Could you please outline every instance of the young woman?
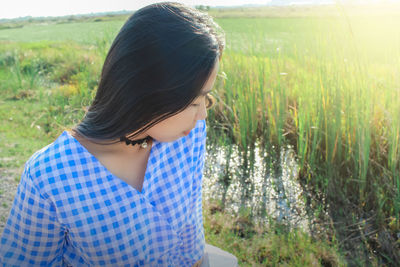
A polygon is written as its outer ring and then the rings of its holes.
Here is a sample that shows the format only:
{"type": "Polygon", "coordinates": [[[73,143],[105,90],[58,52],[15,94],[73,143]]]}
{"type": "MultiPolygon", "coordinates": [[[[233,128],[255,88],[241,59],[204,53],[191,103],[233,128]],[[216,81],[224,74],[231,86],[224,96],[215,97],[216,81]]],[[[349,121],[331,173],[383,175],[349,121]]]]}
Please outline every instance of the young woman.
{"type": "Polygon", "coordinates": [[[96,96],[82,121],[69,131],[65,131],[51,144],[36,152],[26,164],[0,244],[0,262],[5,266],[198,266],[207,263],[202,214],[202,172],[204,164],[206,129],[206,109],[213,102],[209,94],[215,81],[225,40],[217,32],[218,27],[209,16],[177,3],[159,3],[142,8],[133,14],[124,25],[115,39],[105,60],[96,96]]]}

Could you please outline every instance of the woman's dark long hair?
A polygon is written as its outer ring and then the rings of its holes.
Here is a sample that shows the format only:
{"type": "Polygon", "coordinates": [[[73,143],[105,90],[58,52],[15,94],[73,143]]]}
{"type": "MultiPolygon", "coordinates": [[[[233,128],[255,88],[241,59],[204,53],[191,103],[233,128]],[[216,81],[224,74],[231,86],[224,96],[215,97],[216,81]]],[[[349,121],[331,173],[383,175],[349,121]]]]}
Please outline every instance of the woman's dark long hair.
{"type": "Polygon", "coordinates": [[[211,73],[216,62],[221,56],[224,46],[224,40],[222,32],[216,23],[209,16],[194,9],[177,3],[166,2],[149,5],[135,12],[125,23],[113,42],[104,63],[99,84],[95,98],[84,118],[73,130],[80,135],[91,140],[114,140],[123,136],[136,132],[134,136],[138,135],[157,123],[183,110],[199,95],[201,90],[211,73]]]}

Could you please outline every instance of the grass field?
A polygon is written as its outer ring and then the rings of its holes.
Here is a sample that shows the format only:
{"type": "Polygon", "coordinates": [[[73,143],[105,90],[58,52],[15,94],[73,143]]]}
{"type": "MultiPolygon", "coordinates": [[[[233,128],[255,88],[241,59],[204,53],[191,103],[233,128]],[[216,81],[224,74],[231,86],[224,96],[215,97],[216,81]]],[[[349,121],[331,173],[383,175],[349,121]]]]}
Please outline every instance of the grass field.
{"type": "Polygon", "coordinates": [[[116,20],[118,21],[82,22],[55,24],[44,23],[38,24],[33,24],[27,25],[22,28],[17,28],[5,29],[1,31],[0,38],[1,41],[30,42],[39,42],[45,40],[56,41],[74,41],[83,44],[93,44],[98,38],[102,38],[103,35],[107,37],[107,33],[116,34],[124,22],[121,20],[116,20]]]}
{"type": "MultiPolygon", "coordinates": [[[[319,203],[320,197],[312,199],[330,214],[333,223],[328,239],[317,236],[310,237],[295,230],[281,229],[279,225],[266,229],[247,229],[250,234],[241,237],[234,233],[235,226],[225,223],[224,212],[206,213],[206,228],[209,241],[236,254],[244,266],[286,264],[293,266],[343,264],[341,257],[347,257],[347,265],[358,266],[373,265],[395,266],[400,259],[400,146],[399,142],[400,128],[400,17],[391,12],[379,12],[367,15],[338,8],[323,16],[316,10],[286,16],[264,17],[259,11],[235,10],[221,15],[221,11],[210,10],[226,33],[227,45],[214,94],[220,102],[209,114],[209,142],[229,139],[241,147],[244,157],[251,159],[255,140],[261,142],[265,151],[277,150],[287,144],[294,145],[301,170],[299,179],[316,196],[320,196],[327,201],[319,203]]],[[[0,125],[1,157],[9,159],[0,162],[2,168],[20,168],[32,152],[55,139],[64,127],[71,126],[85,114],[82,106],[88,105],[97,85],[99,72],[110,41],[124,21],[116,21],[41,25],[30,24],[20,28],[0,30],[0,80],[0,120],[4,122],[0,125]]]]}

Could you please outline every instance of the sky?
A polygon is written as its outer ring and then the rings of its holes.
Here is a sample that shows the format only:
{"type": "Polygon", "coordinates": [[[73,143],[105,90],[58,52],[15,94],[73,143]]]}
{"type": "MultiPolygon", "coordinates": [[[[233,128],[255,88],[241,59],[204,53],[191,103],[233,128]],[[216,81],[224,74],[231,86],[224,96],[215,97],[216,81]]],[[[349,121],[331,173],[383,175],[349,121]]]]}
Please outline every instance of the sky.
{"type": "MultiPolygon", "coordinates": [[[[0,19],[30,16],[34,17],[45,16],[59,16],[81,14],[87,14],[100,12],[117,11],[127,10],[130,11],[136,10],[151,3],[167,1],[165,0],[0,0],[0,19]]],[[[247,4],[267,4],[272,1],[277,3],[277,0],[196,0],[169,0],[180,2],[192,6],[198,5],[221,6],[231,6],[247,4]]],[[[321,3],[339,1],[351,1],[355,2],[360,1],[368,1],[373,2],[386,1],[395,2],[400,0],[290,0],[291,3],[303,4],[309,2],[317,2],[321,3]]]]}
{"type": "MultiPolygon", "coordinates": [[[[111,11],[132,10],[136,10],[151,3],[160,2],[164,2],[161,0],[160,1],[154,0],[0,0],[0,18],[14,18],[28,16],[36,17],[41,16],[58,16],[78,14],[82,14],[111,11]]],[[[193,6],[198,5],[207,5],[211,6],[228,5],[228,6],[248,4],[266,4],[272,0],[203,0],[197,1],[189,0],[175,1],[178,2],[193,6]]]]}

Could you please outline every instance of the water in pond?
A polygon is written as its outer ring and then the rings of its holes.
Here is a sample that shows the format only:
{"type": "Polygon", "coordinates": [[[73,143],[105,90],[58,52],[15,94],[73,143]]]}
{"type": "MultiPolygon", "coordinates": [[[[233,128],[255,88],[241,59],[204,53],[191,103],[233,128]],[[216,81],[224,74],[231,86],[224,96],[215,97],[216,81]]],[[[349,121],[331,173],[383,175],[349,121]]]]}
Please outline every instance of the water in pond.
{"type": "Polygon", "coordinates": [[[244,201],[246,207],[250,208],[253,215],[253,219],[259,222],[268,224],[268,219],[272,219],[276,221],[294,228],[300,228],[308,232],[308,225],[309,221],[306,214],[305,203],[302,188],[297,180],[298,174],[298,165],[295,159],[294,152],[290,147],[280,150],[279,160],[274,159],[269,155],[265,154],[260,157],[260,150],[257,145],[255,148],[254,169],[245,179],[241,179],[243,172],[242,160],[237,146],[232,146],[230,152],[228,147],[213,147],[208,144],[204,171],[203,192],[203,196],[205,200],[218,200],[222,201],[225,197],[225,210],[232,214],[237,214],[243,202],[241,196],[243,195],[242,184],[251,189],[244,201]],[[265,157],[270,157],[271,164],[266,164],[265,157]],[[275,172],[277,165],[280,171],[275,172]],[[226,157],[230,158],[229,163],[226,157]]]}

